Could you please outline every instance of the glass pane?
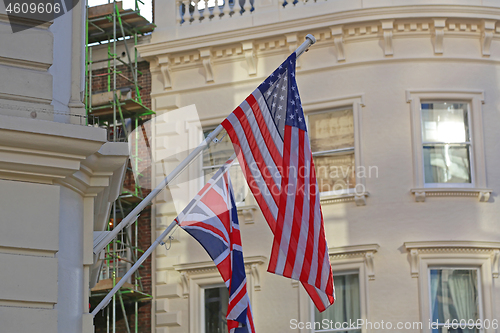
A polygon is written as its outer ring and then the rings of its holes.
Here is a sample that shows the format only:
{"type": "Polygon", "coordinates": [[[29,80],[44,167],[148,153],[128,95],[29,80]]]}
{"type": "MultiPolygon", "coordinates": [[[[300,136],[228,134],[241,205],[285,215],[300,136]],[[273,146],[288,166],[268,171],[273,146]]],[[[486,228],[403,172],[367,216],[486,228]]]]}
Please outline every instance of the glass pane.
{"type": "MultiPolygon", "coordinates": [[[[231,157],[234,152],[233,146],[229,137],[226,133],[226,131],[223,131],[216,137],[223,140],[217,144],[211,143],[210,145],[203,153],[203,166],[207,166],[222,165],[231,157]]],[[[213,131],[209,130],[204,132],[205,137],[213,131]]]]}
{"type": "Polygon", "coordinates": [[[204,290],[205,302],[205,333],[227,333],[227,324],[226,320],[227,308],[229,300],[228,291],[226,287],[219,287],[217,288],[208,288],[204,290]]]}
{"type": "MultiPolygon", "coordinates": [[[[478,302],[478,274],[476,270],[453,269],[430,269],[430,289],[431,293],[430,298],[433,323],[444,324],[448,319],[450,323],[454,320],[459,321],[476,322],[480,318],[478,302]]],[[[449,332],[456,332],[471,333],[480,331],[476,328],[467,326],[466,328],[460,328],[457,330],[449,330],[449,332]]],[[[433,328],[433,332],[441,332],[441,328],[437,329],[433,328]]]]}
{"type": "Polygon", "coordinates": [[[350,188],[354,188],[356,184],[355,177],[355,171],[354,152],[340,155],[336,154],[328,154],[316,156],[313,158],[315,166],[317,180],[320,192],[326,192],[342,190],[346,190],[350,188]]]}
{"type": "Polygon", "coordinates": [[[454,146],[448,145],[442,146],[423,146],[425,183],[471,183],[471,179],[469,155],[469,146],[467,145],[454,146]]]}
{"type": "Polygon", "coordinates": [[[468,114],[468,104],[464,103],[458,103],[438,102],[436,103],[422,103],[421,107],[422,117],[422,122],[423,142],[429,142],[460,143],[469,141],[468,114]]]}
{"type": "MultiPolygon", "coordinates": [[[[326,319],[330,322],[328,326],[333,325],[334,327],[328,327],[328,329],[335,329],[335,325],[338,328],[342,328],[342,324],[346,323],[350,324],[360,319],[360,305],[359,282],[359,278],[358,274],[350,274],[346,275],[340,275],[334,276],[335,294],[336,297],[335,304],[331,306],[321,313],[315,308],[315,322],[321,322],[326,319]],[[331,320],[333,324],[330,323],[331,320]]],[[[359,331],[349,331],[350,333],[359,331]]]]}
{"type": "MultiPolygon", "coordinates": [[[[244,201],[247,194],[248,187],[246,185],[246,180],[240,167],[239,164],[233,164],[229,170],[231,180],[233,187],[235,197],[235,201],[237,204],[244,201]]],[[[219,167],[213,167],[215,168],[204,169],[205,182],[208,182],[213,175],[219,170],[219,167]]]]}
{"type": "Polygon", "coordinates": [[[354,146],[353,112],[351,108],[347,110],[335,111],[309,115],[308,120],[308,129],[312,152],[326,151],[335,149],[355,147],[354,146]]]}

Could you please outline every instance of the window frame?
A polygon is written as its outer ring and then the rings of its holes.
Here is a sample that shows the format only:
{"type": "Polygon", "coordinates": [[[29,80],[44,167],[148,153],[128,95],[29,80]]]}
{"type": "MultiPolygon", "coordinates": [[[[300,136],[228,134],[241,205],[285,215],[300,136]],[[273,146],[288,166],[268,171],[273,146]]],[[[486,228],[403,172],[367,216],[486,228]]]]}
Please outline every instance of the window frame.
{"type": "MultiPolygon", "coordinates": [[[[364,167],[361,145],[362,119],[361,115],[362,109],[365,106],[364,101],[364,93],[358,95],[354,95],[323,100],[307,101],[303,101],[302,104],[305,116],[308,120],[310,114],[316,114],[324,112],[339,111],[347,109],[352,109],[353,113],[354,141],[354,147],[355,171],[359,170],[360,168],[364,167]]],[[[359,177],[359,172],[355,172],[356,187],[353,189],[343,190],[344,193],[336,193],[326,192],[320,193],[320,200],[321,204],[327,204],[344,202],[349,201],[355,201],[356,205],[361,206],[366,205],[366,198],[369,194],[366,190],[366,182],[364,177],[359,177]]]]}
{"type": "Polygon", "coordinates": [[[492,190],[486,187],[486,171],[482,114],[482,104],[484,104],[484,92],[477,90],[406,90],[406,100],[410,105],[410,112],[412,140],[413,160],[413,169],[414,187],[410,191],[415,194],[415,198],[417,202],[424,202],[426,196],[477,196],[480,202],[488,202],[492,190]],[[425,183],[423,148],[422,119],[421,103],[430,103],[433,101],[448,101],[453,102],[468,103],[469,139],[471,143],[469,152],[470,160],[471,183],[425,183]]]}
{"type": "MultiPolygon", "coordinates": [[[[433,322],[432,313],[432,308],[431,304],[432,300],[431,289],[431,270],[439,270],[450,269],[476,271],[477,273],[477,280],[478,286],[477,284],[478,296],[478,310],[479,316],[478,320],[483,324],[485,319],[483,311],[482,298],[482,275],[480,267],[474,266],[469,267],[463,266],[452,266],[438,265],[436,266],[427,266],[427,277],[429,296],[429,317],[432,323],[433,322]]],[[[439,323],[437,328],[444,327],[445,323],[439,323]]]]}
{"type": "Polygon", "coordinates": [[[473,188],[475,183],[475,178],[474,147],[474,143],[471,131],[472,127],[471,120],[471,105],[470,101],[466,100],[455,100],[443,99],[439,100],[433,99],[434,100],[423,99],[425,100],[420,99],[420,118],[421,136],[422,156],[421,154],[422,163],[423,188],[440,188],[438,187],[446,188],[455,188],[468,187],[473,188]],[[422,122],[423,118],[421,105],[425,103],[438,103],[440,102],[449,102],[456,103],[454,102],[462,103],[467,105],[467,117],[469,140],[468,142],[462,142],[456,144],[464,145],[468,145],[469,149],[468,155],[469,157],[469,170],[471,181],[470,183],[425,183],[425,176],[424,151],[423,147],[427,145],[428,146],[439,146],[448,143],[444,142],[424,142],[423,138],[422,129],[422,122]]]}
{"type": "MultiPolygon", "coordinates": [[[[313,157],[318,156],[330,154],[334,154],[336,156],[347,155],[352,153],[354,156],[354,167],[356,170],[356,158],[355,139],[354,137],[353,147],[335,149],[317,152],[313,152],[311,147],[311,152],[313,157]]],[[[327,110],[322,110],[318,111],[310,112],[305,115],[307,127],[309,131],[309,120],[310,116],[321,114],[328,113],[340,112],[348,110],[352,110],[353,116],[353,133],[354,131],[354,109],[350,106],[341,107],[327,110]]],[[[339,196],[353,194],[356,192],[356,188],[346,188],[348,189],[337,190],[325,192],[320,192],[320,197],[339,196]]],[[[356,177],[356,186],[357,184],[357,175],[356,177]]]]}
{"type": "MultiPolygon", "coordinates": [[[[333,277],[340,276],[357,274],[359,282],[360,310],[361,320],[362,318],[362,295],[361,297],[362,289],[362,283],[361,281],[362,277],[360,273],[361,269],[357,269],[336,271],[332,269],[334,273],[333,277]]],[[[359,327],[351,329],[351,328],[330,329],[322,330],[324,329],[316,330],[314,329],[310,332],[315,333],[328,333],[356,331],[358,330],[362,332],[363,325],[359,326],[359,327]]],[[[315,308],[314,303],[311,309],[311,317],[314,320],[311,320],[315,322],[315,308]]]]}
{"type": "MultiPolygon", "coordinates": [[[[360,314],[364,322],[370,321],[368,309],[368,280],[375,280],[374,265],[374,255],[378,250],[380,246],[377,244],[364,244],[342,247],[330,248],[329,253],[332,269],[335,275],[339,275],[345,272],[346,273],[358,272],[359,276],[360,314]]],[[[315,322],[314,313],[315,306],[304,288],[299,288],[299,283],[292,282],[292,285],[299,289],[299,322],[315,322]]],[[[314,329],[308,329],[304,328],[299,330],[300,333],[315,333],[314,329]]],[[[366,324],[360,328],[362,333],[367,333],[366,324]]]]}
{"type": "MultiPolygon", "coordinates": [[[[174,264],[173,266],[180,276],[180,288],[179,293],[185,298],[189,298],[189,333],[195,333],[204,332],[204,289],[216,286],[225,286],[224,282],[218,270],[213,261],[198,262],[179,264],[174,264]]],[[[247,290],[251,305],[253,298],[253,292],[261,290],[260,279],[260,266],[266,262],[266,258],[262,256],[251,256],[244,258],[244,263],[247,285],[247,290]]],[[[186,237],[191,237],[187,234],[186,237]]]]}
{"type": "MultiPolygon", "coordinates": [[[[425,324],[431,322],[432,316],[430,302],[430,268],[439,267],[466,269],[478,269],[480,274],[478,276],[480,307],[482,318],[492,320],[496,318],[493,315],[493,279],[499,277],[498,266],[500,254],[500,242],[462,241],[426,241],[422,242],[405,242],[404,246],[409,253],[410,270],[412,278],[418,278],[420,310],[420,319],[423,324],[422,333],[432,333],[430,326],[425,324]]],[[[493,333],[497,331],[490,326],[489,329],[483,329],[479,331],[482,333],[493,333]]]]}
{"type": "Polygon", "coordinates": [[[200,285],[199,292],[200,293],[199,298],[199,302],[200,310],[199,308],[200,319],[200,323],[199,332],[201,333],[205,333],[205,302],[205,291],[206,289],[219,288],[227,288],[225,284],[223,283],[217,283],[215,284],[204,284],[200,285]]]}

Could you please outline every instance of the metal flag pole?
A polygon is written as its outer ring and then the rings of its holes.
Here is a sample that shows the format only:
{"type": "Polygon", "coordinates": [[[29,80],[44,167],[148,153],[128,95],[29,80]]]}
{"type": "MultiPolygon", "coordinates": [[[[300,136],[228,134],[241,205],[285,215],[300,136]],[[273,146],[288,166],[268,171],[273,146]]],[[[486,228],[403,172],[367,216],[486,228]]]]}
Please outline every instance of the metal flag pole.
{"type": "MultiPolygon", "coordinates": [[[[220,124],[215,130],[210,133],[200,145],[196,148],[147,196],[115,227],[113,231],[108,234],[99,244],[104,247],[115,238],[117,234],[129,224],[135,220],[139,214],[152,200],[164,188],[182,171],[188,166],[190,162],[196,158],[203,150],[207,148],[210,142],[216,138],[223,128],[220,124]]],[[[146,251],[131,268],[120,280],[116,285],[97,306],[92,312],[93,317],[103,308],[107,305],[113,296],[127,280],[140,266],[177,224],[174,220],[165,230],[146,251]]],[[[312,45],[317,41],[313,35],[308,34],[305,41],[297,48],[295,52],[298,58],[312,45]]],[[[94,249],[94,254],[100,253],[99,249],[94,249]]]]}

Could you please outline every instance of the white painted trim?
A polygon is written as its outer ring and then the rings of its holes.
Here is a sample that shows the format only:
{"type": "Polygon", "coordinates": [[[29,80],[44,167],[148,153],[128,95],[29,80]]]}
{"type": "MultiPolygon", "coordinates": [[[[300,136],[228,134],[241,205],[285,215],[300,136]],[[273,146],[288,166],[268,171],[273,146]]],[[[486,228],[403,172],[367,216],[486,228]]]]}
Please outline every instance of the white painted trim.
{"type": "Polygon", "coordinates": [[[488,202],[491,191],[486,189],[486,168],[484,152],[482,109],[481,105],[484,104],[484,91],[480,90],[431,90],[427,89],[417,90],[411,89],[406,91],[406,100],[410,105],[410,111],[412,130],[413,164],[414,166],[414,184],[415,188],[410,191],[415,194],[415,200],[418,202],[424,202],[426,196],[449,195],[469,196],[470,192],[475,192],[481,202],[488,202]],[[442,100],[465,101],[469,104],[469,124],[471,140],[471,159],[470,163],[472,184],[426,184],[424,180],[421,116],[421,100],[442,100]]]}
{"type": "MultiPolygon", "coordinates": [[[[302,106],[306,116],[323,111],[335,111],[335,109],[348,108],[352,108],[353,112],[354,138],[355,171],[364,166],[361,143],[362,121],[362,108],[365,106],[364,101],[364,94],[359,94],[319,100],[309,101],[303,101],[302,106]]],[[[321,204],[337,203],[342,202],[355,201],[358,206],[366,205],[366,198],[369,194],[366,190],[366,183],[364,178],[359,177],[359,173],[356,173],[356,187],[361,184],[363,191],[352,190],[343,191],[336,193],[326,193],[320,196],[321,204]]]]}
{"type": "MultiPolygon", "coordinates": [[[[368,309],[368,284],[369,280],[373,280],[375,276],[373,269],[373,255],[377,252],[380,247],[378,244],[364,244],[358,245],[329,248],[329,254],[333,272],[337,272],[341,274],[345,272],[359,272],[360,292],[361,318],[366,321],[370,321],[368,309]]],[[[303,287],[299,288],[299,316],[298,320],[301,322],[310,322],[314,321],[314,305],[303,287]]],[[[313,333],[313,330],[304,329],[299,330],[300,333],[313,333]]],[[[362,333],[367,333],[366,327],[362,327],[362,333]]]]}
{"type": "MultiPolygon", "coordinates": [[[[429,326],[424,325],[430,321],[429,278],[428,271],[430,267],[445,267],[478,268],[480,273],[481,297],[482,318],[492,320],[494,311],[492,295],[493,293],[492,285],[493,283],[492,278],[498,277],[498,267],[493,267],[498,264],[497,255],[500,248],[500,242],[462,241],[434,241],[430,242],[405,242],[404,245],[410,256],[410,264],[412,276],[419,279],[420,318],[422,323],[424,323],[422,333],[431,333],[429,326]]],[[[496,331],[492,328],[481,331],[487,333],[492,333],[496,331]]]]}
{"type": "MultiPolygon", "coordinates": [[[[184,290],[181,292],[189,297],[189,333],[195,333],[204,332],[203,323],[203,302],[202,292],[204,288],[224,284],[219,272],[213,261],[178,264],[173,265],[174,269],[179,272],[184,280],[182,284],[184,290]]],[[[244,257],[247,280],[247,288],[249,296],[251,302],[253,298],[253,291],[260,291],[260,283],[259,266],[266,262],[266,258],[262,256],[244,257]]]]}

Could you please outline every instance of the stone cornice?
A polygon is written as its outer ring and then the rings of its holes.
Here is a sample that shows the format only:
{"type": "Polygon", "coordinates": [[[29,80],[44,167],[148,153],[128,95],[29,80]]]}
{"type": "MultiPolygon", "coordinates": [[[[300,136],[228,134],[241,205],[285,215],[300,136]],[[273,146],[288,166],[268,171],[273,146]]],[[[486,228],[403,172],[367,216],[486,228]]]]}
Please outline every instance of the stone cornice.
{"type": "Polygon", "coordinates": [[[288,21],[273,23],[227,31],[195,36],[182,36],[182,26],[176,28],[181,32],[177,40],[158,42],[136,46],[142,57],[148,59],[163,54],[169,54],[183,52],[200,48],[214,47],[222,44],[226,45],[239,43],[243,40],[256,40],[268,38],[279,35],[283,36],[292,30],[302,34],[310,33],[315,30],[331,26],[334,21],[336,26],[355,24],[391,19],[412,19],[452,18],[486,20],[500,20],[500,8],[481,7],[475,6],[437,5],[433,6],[422,5],[420,6],[406,6],[360,9],[311,17],[295,19],[288,21]]]}
{"type": "Polygon", "coordinates": [[[52,184],[56,180],[61,180],[80,169],[80,164],[88,156],[99,150],[106,141],[105,130],[90,127],[65,124],[16,117],[0,116],[0,178],[5,179],[52,184]]]}
{"type": "Polygon", "coordinates": [[[109,186],[113,188],[117,187],[121,187],[121,181],[125,173],[126,163],[128,159],[128,144],[120,142],[108,142],[103,145],[99,151],[87,157],[80,165],[80,169],[70,176],[57,182],[76,191],[84,196],[95,196],[105,188],[109,186]],[[114,173],[118,173],[122,176],[116,177],[114,173]]]}
{"type": "MultiPolygon", "coordinates": [[[[174,269],[179,272],[183,273],[187,273],[189,275],[193,275],[207,273],[216,272],[217,268],[213,262],[214,261],[206,261],[202,262],[179,264],[173,265],[174,269]]],[[[251,269],[252,265],[258,264],[256,265],[262,264],[266,261],[266,257],[262,256],[253,256],[249,257],[245,257],[244,261],[246,269],[251,269]]]]}

